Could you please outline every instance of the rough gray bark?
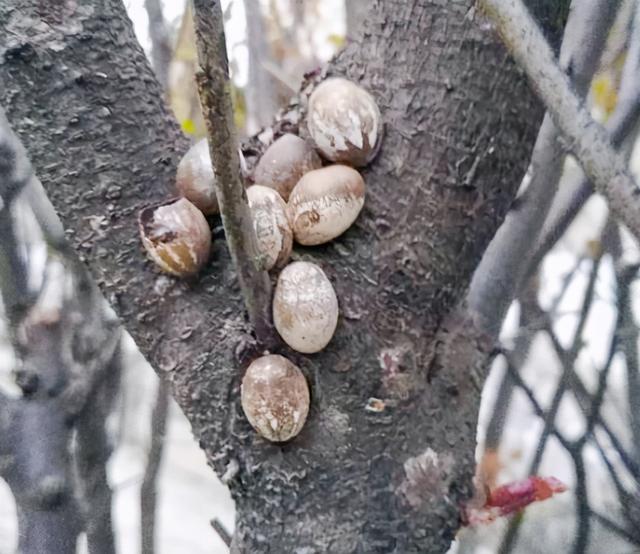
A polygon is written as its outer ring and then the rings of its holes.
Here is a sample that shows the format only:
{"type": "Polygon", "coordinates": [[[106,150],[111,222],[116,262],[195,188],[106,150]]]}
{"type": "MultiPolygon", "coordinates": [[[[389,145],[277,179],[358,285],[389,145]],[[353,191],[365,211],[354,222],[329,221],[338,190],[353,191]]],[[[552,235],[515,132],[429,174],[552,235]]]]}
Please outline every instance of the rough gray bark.
{"type": "Polygon", "coordinates": [[[28,400],[0,398],[0,471],[14,495],[18,513],[18,523],[20,531],[18,549],[20,553],[53,552],[68,554],[75,552],[76,540],[82,526],[77,504],[73,494],[70,457],[68,449],[72,431],[66,420],[67,413],[61,404],[58,392],[60,375],[64,370],[64,363],[57,355],[56,342],[60,340],[59,322],[52,324],[38,323],[30,327],[30,337],[38,345],[30,347],[24,358],[24,382],[28,383],[31,391],[28,400]]]}
{"type": "Polygon", "coordinates": [[[0,402],[0,453],[2,457],[1,474],[11,489],[15,499],[18,513],[19,536],[18,551],[27,554],[43,552],[54,552],[62,554],[74,554],[77,537],[82,528],[77,505],[74,501],[68,448],[71,431],[65,421],[65,412],[59,407],[57,399],[42,399],[23,402],[2,398],[0,402]]]}
{"type": "MultiPolygon", "coordinates": [[[[363,43],[351,45],[333,65],[333,71],[359,81],[375,95],[383,114],[387,133],[378,159],[364,173],[368,188],[366,205],[356,225],[336,242],[312,249],[297,248],[296,257],[318,262],[335,285],[342,311],[337,333],[326,351],[310,357],[278,349],[298,365],[309,379],[313,398],[308,424],[292,443],[271,445],[256,436],[243,416],[238,398],[243,367],[258,354],[244,314],[241,295],[224,241],[217,232],[211,264],[196,281],[182,282],[159,275],[145,258],[138,239],[135,213],[146,204],[160,200],[171,190],[176,164],[187,143],[163,107],[161,90],[147,64],[119,0],[92,0],[65,8],[64,18],[37,0],[6,0],[0,7],[0,103],[6,103],[13,126],[24,141],[40,177],[66,225],[71,242],[88,261],[98,281],[142,351],[169,382],[211,464],[221,476],[225,472],[237,506],[237,528],[233,549],[245,553],[276,552],[395,552],[404,554],[445,551],[459,523],[458,504],[470,495],[479,391],[464,364],[447,365],[475,352],[475,345],[451,353],[434,342],[440,323],[462,299],[478,260],[507,210],[524,171],[542,112],[522,77],[497,40],[472,12],[472,1],[371,1],[363,43]],[[370,397],[382,398],[386,409],[377,413],[364,410],[370,397]],[[443,353],[428,381],[426,372],[437,350],[443,353]],[[32,16],[48,23],[34,34],[32,16]]],[[[275,126],[276,132],[297,129],[301,100],[275,126]]],[[[250,164],[255,142],[244,151],[250,164]]]]}
{"type": "MultiPolygon", "coordinates": [[[[113,451],[105,427],[106,420],[112,411],[116,395],[118,391],[121,373],[121,358],[119,345],[111,352],[111,358],[105,365],[102,377],[99,382],[95,384],[84,408],[75,421],[76,436],[74,454],[75,467],[79,478],[78,486],[81,493],[87,539],[90,554],[116,554],[111,512],[112,508],[112,496],[107,475],[107,463],[113,451]]],[[[119,344],[120,332],[116,330],[115,341],[119,344]]]]}

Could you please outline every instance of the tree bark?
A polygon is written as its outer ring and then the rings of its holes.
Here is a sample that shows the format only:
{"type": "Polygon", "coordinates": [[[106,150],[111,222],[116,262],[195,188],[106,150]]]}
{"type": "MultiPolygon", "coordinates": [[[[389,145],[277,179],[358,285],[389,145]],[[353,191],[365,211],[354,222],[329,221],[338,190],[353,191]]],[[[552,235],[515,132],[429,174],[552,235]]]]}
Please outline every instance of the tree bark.
{"type": "Polygon", "coordinates": [[[25,554],[52,552],[67,554],[75,552],[77,538],[82,529],[82,520],[73,491],[72,464],[69,449],[72,431],[66,406],[61,394],[65,382],[66,362],[62,358],[59,346],[65,336],[60,321],[38,321],[28,326],[29,348],[23,347],[23,365],[21,371],[23,387],[29,391],[25,398],[16,399],[0,398],[0,472],[10,487],[15,499],[18,513],[19,538],[18,551],[25,554]]]}
{"type": "MultiPolygon", "coordinates": [[[[297,248],[295,257],[320,263],[337,290],[342,313],[336,335],[324,352],[308,357],[280,348],[308,377],[313,399],[307,425],[290,444],[273,445],[257,437],[242,414],[238,393],[244,367],[259,354],[245,317],[239,287],[222,237],[216,232],[211,263],[196,281],[178,281],[158,274],[144,256],[138,237],[135,213],[145,205],[162,199],[171,191],[176,164],[188,145],[162,104],[162,92],[138,44],[119,0],[93,0],[53,9],[36,0],[5,0],[0,9],[0,97],[67,229],[69,240],[89,263],[100,286],[151,363],[168,380],[213,468],[222,476],[228,466],[239,468],[229,484],[237,505],[236,551],[244,553],[391,552],[406,554],[445,551],[459,523],[459,503],[470,496],[479,390],[462,364],[447,367],[442,356],[428,380],[428,370],[440,345],[435,341],[440,325],[464,296],[474,268],[506,212],[524,172],[542,112],[523,78],[469,0],[371,1],[362,43],[352,43],[330,70],[362,83],[377,99],[385,121],[385,137],[378,159],[363,173],[368,186],[366,206],[356,224],[338,240],[317,248],[297,248]],[[370,397],[384,401],[384,411],[366,410],[370,397]]],[[[300,99],[274,126],[275,131],[297,130],[303,103],[300,99]]],[[[244,151],[250,164],[255,150],[244,151]]]]}
{"type": "MultiPolygon", "coordinates": [[[[87,400],[87,404],[77,418],[74,457],[75,464],[85,517],[85,529],[90,554],[116,554],[116,547],[111,514],[112,508],[112,492],[109,485],[107,473],[107,464],[113,451],[105,426],[107,418],[112,412],[115,399],[119,389],[121,373],[121,353],[119,345],[112,353],[110,360],[103,369],[103,377],[96,382],[87,400]]],[[[120,333],[117,333],[119,343],[120,333]]]]}
{"type": "Polygon", "coordinates": [[[158,476],[162,460],[169,406],[169,391],[165,381],[159,380],[156,395],[156,399],[151,418],[151,439],[143,481],[141,485],[140,496],[141,554],[154,554],[156,550],[155,534],[156,524],[158,476]]]}

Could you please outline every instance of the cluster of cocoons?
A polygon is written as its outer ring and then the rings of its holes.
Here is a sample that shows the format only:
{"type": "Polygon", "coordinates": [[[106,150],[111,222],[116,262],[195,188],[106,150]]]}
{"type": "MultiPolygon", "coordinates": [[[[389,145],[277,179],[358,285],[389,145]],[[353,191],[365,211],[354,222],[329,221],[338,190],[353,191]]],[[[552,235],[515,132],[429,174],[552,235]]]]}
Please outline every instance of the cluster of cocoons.
{"type": "MultiPolygon", "coordinates": [[[[343,78],[330,78],[318,85],[309,99],[306,121],[311,143],[293,134],[282,135],[267,148],[255,168],[253,175],[254,184],[246,192],[264,270],[285,267],[279,275],[273,299],[273,317],[275,328],[289,348],[305,354],[317,353],[326,347],[335,332],[339,315],[338,302],[333,286],[321,268],[310,262],[295,262],[284,267],[290,258],[293,241],[306,246],[325,244],[343,234],[356,220],[364,205],[366,183],[356,169],[369,163],[375,156],[380,145],[382,126],[379,109],[373,97],[361,87],[343,78]],[[323,167],[322,158],[335,164],[323,167]]],[[[191,147],[180,162],[176,177],[176,188],[182,198],[141,211],[139,221],[142,241],[151,258],[162,270],[177,276],[192,276],[207,262],[211,243],[211,233],[203,215],[218,213],[215,177],[206,138],[191,147]]],[[[291,439],[301,430],[309,410],[309,391],[303,373],[283,356],[269,355],[255,360],[248,368],[242,384],[242,406],[248,420],[260,435],[269,441],[280,442],[291,439]]]]}
{"type": "Polygon", "coordinates": [[[206,139],[202,139],[192,146],[183,157],[178,166],[176,177],[176,187],[179,197],[168,200],[161,204],[145,208],[139,212],[138,221],[142,243],[149,256],[162,271],[181,278],[195,276],[208,261],[212,242],[212,234],[204,215],[211,215],[219,212],[215,189],[215,177],[206,139]]]}

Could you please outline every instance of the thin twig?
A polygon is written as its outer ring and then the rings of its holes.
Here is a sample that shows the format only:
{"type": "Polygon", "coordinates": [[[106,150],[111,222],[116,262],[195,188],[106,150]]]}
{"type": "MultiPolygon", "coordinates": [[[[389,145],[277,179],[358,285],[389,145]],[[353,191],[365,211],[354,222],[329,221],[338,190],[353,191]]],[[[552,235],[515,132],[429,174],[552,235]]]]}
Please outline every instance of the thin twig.
{"type": "Polygon", "coordinates": [[[574,464],[576,477],[576,486],[575,490],[576,504],[576,516],[578,522],[575,541],[573,547],[573,554],[583,554],[587,551],[587,547],[589,543],[589,538],[591,527],[589,503],[588,498],[586,470],[582,453],[581,446],[572,456],[574,464]]]}
{"type": "MultiPolygon", "coordinates": [[[[570,358],[567,352],[563,347],[551,327],[545,329],[551,341],[552,345],[566,372],[568,383],[584,416],[588,418],[591,401],[591,397],[589,391],[576,373],[572,365],[567,364],[570,358]]],[[[634,478],[640,480],[640,467],[629,455],[619,439],[605,420],[597,413],[597,425],[602,429],[609,439],[613,447],[617,452],[625,467],[634,478]]]]}
{"type": "MultiPolygon", "coordinates": [[[[555,423],[555,419],[563,397],[570,383],[570,375],[582,345],[582,335],[592,303],[594,298],[595,286],[600,265],[601,257],[597,257],[593,262],[593,266],[589,278],[580,316],[571,347],[569,351],[562,351],[563,355],[561,361],[563,366],[561,378],[547,414],[544,427],[536,452],[535,456],[530,468],[530,474],[535,474],[537,471],[542,458],[547,439],[555,423]]],[[[552,342],[556,335],[551,334],[552,342]]]]}
{"type": "MultiPolygon", "coordinates": [[[[79,479],[79,487],[82,493],[88,547],[90,554],[116,554],[115,539],[111,514],[112,508],[112,491],[109,485],[107,475],[107,466],[112,450],[105,426],[106,420],[113,408],[113,403],[119,389],[121,370],[121,361],[120,348],[116,347],[111,353],[111,359],[102,369],[102,378],[97,380],[83,410],[77,419],[74,455],[75,466],[79,479]]],[[[120,341],[120,327],[110,332],[120,341]]],[[[94,306],[97,311],[101,306],[94,306]]]]}
{"type": "Polygon", "coordinates": [[[631,285],[633,280],[637,275],[637,267],[621,267],[616,272],[619,301],[618,302],[619,308],[622,312],[622,317],[620,335],[620,347],[625,359],[626,364],[628,405],[634,458],[636,462],[640,464],[640,372],[638,342],[640,335],[638,327],[635,322],[632,306],[631,285]]]}
{"type": "Polygon", "coordinates": [[[33,170],[22,145],[11,129],[2,108],[0,106],[0,209],[10,205],[12,202],[31,179],[33,174],[33,170]]]}
{"type": "Polygon", "coordinates": [[[596,511],[592,509],[590,509],[591,516],[605,527],[633,545],[640,546],[640,537],[635,536],[627,531],[622,527],[612,520],[596,511]]]}
{"type": "MultiPolygon", "coordinates": [[[[158,383],[155,402],[151,416],[150,443],[145,470],[140,489],[140,510],[141,554],[153,554],[157,551],[155,541],[158,477],[163,454],[165,434],[169,407],[169,390],[168,383],[161,379],[158,383]]],[[[145,0],[145,7],[149,20],[149,33],[151,41],[151,55],[152,65],[157,78],[163,89],[165,95],[169,96],[169,72],[173,50],[167,25],[160,0],[145,0]]]]}
{"type": "Polygon", "coordinates": [[[32,175],[31,167],[21,144],[10,128],[1,108],[0,110],[0,271],[0,293],[2,298],[5,314],[9,325],[9,332],[13,335],[18,324],[24,317],[35,298],[29,294],[26,263],[20,254],[15,234],[11,209],[14,201],[20,191],[26,186],[32,175]]]}
{"type": "Polygon", "coordinates": [[[227,547],[230,547],[232,543],[232,537],[221,522],[216,518],[215,518],[210,521],[212,527],[227,547]]]}
{"type": "MultiPolygon", "coordinates": [[[[506,312],[519,288],[528,265],[527,258],[521,254],[527,252],[531,244],[535,244],[551,206],[557,184],[561,176],[565,154],[561,144],[560,135],[548,113],[544,119],[535,144],[531,162],[531,179],[524,194],[517,201],[491,242],[474,274],[468,297],[468,304],[479,316],[487,332],[497,336],[506,312]]],[[[574,0],[565,32],[560,53],[560,65],[564,70],[571,69],[575,89],[578,96],[583,99],[588,91],[588,87],[595,70],[620,1],[602,0],[574,0]]]]}
{"type": "MultiPolygon", "coordinates": [[[[504,352],[507,362],[507,370],[517,387],[523,391],[529,400],[536,415],[544,420],[547,416],[539,403],[530,387],[524,382],[508,353],[504,352]]],[[[624,488],[615,469],[608,458],[596,435],[591,431],[590,436],[608,469],[619,495],[621,506],[629,506],[629,494],[624,488]]],[[[559,432],[557,428],[553,427],[551,432],[572,458],[574,462],[581,454],[584,442],[580,440],[573,442],[569,441],[559,432]]],[[[521,519],[513,519],[506,533],[499,551],[502,554],[510,552],[517,537],[517,533],[521,519]]],[[[591,515],[596,515],[587,504],[582,504],[579,517],[586,518],[586,510],[590,510],[591,515]]],[[[635,543],[638,539],[633,539],[630,534],[617,526],[617,531],[630,541],[635,543]]],[[[583,550],[573,550],[576,552],[583,552],[583,550]]],[[[582,534],[586,533],[583,528],[582,534]]]]}
{"type": "MultiPolygon", "coordinates": [[[[540,465],[548,439],[552,435],[560,436],[555,427],[555,419],[564,395],[570,385],[570,375],[573,369],[573,365],[582,345],[582,335],[591,306],[594,298],[595,286],[602,254],[600,251],[598,257],[594,259],[582,306],[581,312],[570,350],[565,351],[559,343],[553,345],[558,349],[562,365],[562,373],[549,408],[544,414],[544,426],[532,461],[529,468],[528,475],[536,474],[540,465]]],[[[510,524],[499,549],[500,554],[509,553],[517,540],[521,520],[513,519],[510,524]]],[[[553,331],[549,326],[550,336],[553,344],[555,337],[553,331]]],[[[561,440],[562,445],[569,450],[569,444],[561,440]]],[[[531,394],[530,400],[535,400],[531,394]]]]}
{"type": "Polygon", "coordinates": [[[27,278],[26,265],[19,252],[17,242],[13,228],[13,221],[9,203],[4,208],[0,208],[0,292],[10,334],[15,333],[18,324],[25,316],[32,301],[27,286],[27,278]]]}
{"type": "MultiPolygon", "coordinates": [[[[539,289],[537,279],[532,279],[527,287],[520,296],[520,317],[519,328],[511,358],[516,367],[522,367],[528,356],[532,341],[539,326],[537,321],[539,312],[537,297],[539,289]]],[[[511,403],[512,393],[515,383],[509,371],[505,371],[503,378],[497,393],[491,417],[486,429],[485,440],[485,452],[497,451],[502,434],[508,410],[511,403]]]]}
{"type": "Polygon", "coordinates": [[[608,378],[613,360],[618,348],[619,338],[619,334],[623,319],[624,310],[621,304],[624,300],[619,293],[618,300],[618,313],[612,335],[609,349],[606,361],[604,366],[600,371],[598,377],[598,381],[595,393],[592,397],[590,410],[587,416],[587,422],[586,429],[583,436],[582,441],[586,442],[587,438],[591,435],[596,424],[602,417],[600,413],[606,391],[608,378]]]}
{"type": "MultiPolygon", "coordinates": [[[[534,392],[526,383],[519,373],[515,365],[513,364],[508,355],[505,354],[507,358],[507,371],[509,372],[517,387],[523,391],[529,400],[533,408],[535,414],[539,417],[544,419],[548,416],[536,398],[534,392]]],[[[555,427],[550,431],[557,439],[563,447],[567,450],[571,448],[571,444],[555,427]]]]}
{"type": "Polygon", "coordinates": [[[193,0],[197,47],[200,67],[197,76],[200,99],[208,132],[210,153],[217,178],[217,196],[228,246],[237,271],[246,307],[258,340],[265,344],[272,342],[273,335],[270,315],[271,285],[267,272],[262,269],[257,246],[257,241],[240,174],[240,164],[238,154],[238,145],[232,107],[222,11],[219,0],[193,0]]]}
{"type": "MultiPolygon", "coordinates": [[[[613,113],[604,126],[609,133],[612,145],[617,148],[634,141],[640,115],[640,65],[640,8],[636,4],[630,40],[623,70],[617,105],[613,113]]],[[[544,257],[557,242],[593,193],[593,186],[581,171],[580,174],[566,184],[571,193],[558,197],[545,223],[535,252],[529,261],[526,275],[532,275],[544,257]]],[[[632,143],[625,150],[627,159],[631,152],[632,143]]]]}
{"type": "Polygon", "coordinates": [[[607,455],[605,450],[595,434],[593,436],[593,442],[605,465],[617,492],[620,505],[624,507],[628,507],[630,494],[624,487],[616,469],[607,455]]]}
{"type": "Polygon", "coordinates": [[[525,7],[520,0],[480,0],[480,5],[495,24],[509,50],[519,64],[526,72],[557,126],[561,131],[570,150],[577,158],[586,174],[592,181],[596,189],[605,196],[613,213],[636,237],[640,239],[640,191],[620,155],[612,149],[607,132],[592,119],[587,109],[571,89],[570,82],[557,63],[551,49],[525,7]]]}
{"type": "Polygon", "coordinates": [[[576,261],[573,267],[565,275],[559,292],[553,300],[548,311],[549,317],[553,318],[559,314],[558,309],[566,294],[577,272],[585,259],[585,256],[580,256],[576,261]]]}
{"type": "Polygon", "coordinates": [[[140,492],[141,510],[141,554],[155,554],[155,527],[157,479],[162,458],[169,402],[169,389],[166,381],[160,380],[157,390],[156,400],[151,419],[151,444],[148,455],[146,468],[140,492]]]}

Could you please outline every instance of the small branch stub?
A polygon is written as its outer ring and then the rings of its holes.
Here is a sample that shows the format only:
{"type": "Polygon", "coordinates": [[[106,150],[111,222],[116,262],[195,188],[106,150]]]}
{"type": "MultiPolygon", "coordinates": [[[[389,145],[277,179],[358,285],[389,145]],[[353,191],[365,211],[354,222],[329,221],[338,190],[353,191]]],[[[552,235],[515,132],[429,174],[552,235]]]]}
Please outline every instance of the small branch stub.
{"type": "Polygon", "coordinates": [[[257,240],[240,173],[240,162],[238,154],[238,144],[233,116],[222,10],[219,0],[193,0],[196,39],[200,69],[196,76],[201,104],[208,133],[209,150],[217,180],[216,193],[229,250],[237,271],[246,307],[258,340],[264,344],[272,343],[272,330],[269,308],[271,297],[271,286],[267,272],[262,269],[257,240]]]}

